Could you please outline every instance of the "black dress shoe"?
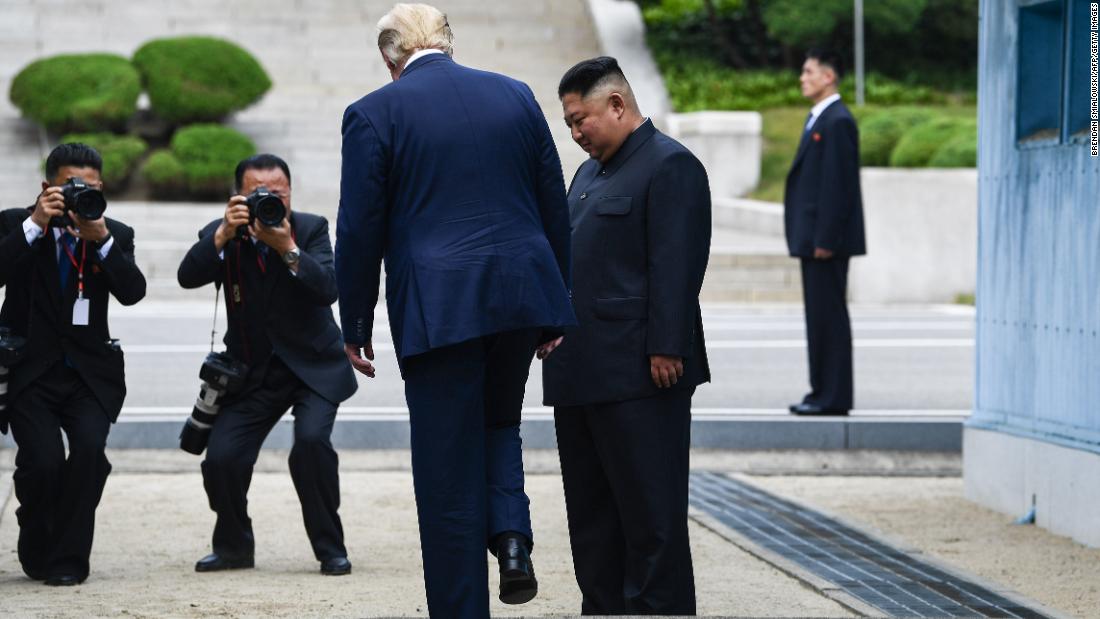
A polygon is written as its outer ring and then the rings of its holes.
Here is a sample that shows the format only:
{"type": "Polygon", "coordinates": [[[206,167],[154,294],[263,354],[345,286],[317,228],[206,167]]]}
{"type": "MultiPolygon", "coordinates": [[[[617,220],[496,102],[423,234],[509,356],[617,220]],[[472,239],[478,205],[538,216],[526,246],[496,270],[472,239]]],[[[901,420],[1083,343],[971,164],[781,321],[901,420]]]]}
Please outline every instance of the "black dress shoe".
{"type": "Polygon", "coordinates": [[[336,576],[350,574],[352,570],[352,565],[348,559],[344,557],[336,557],[322,561],[320,569],[321,574],[329,576],[336,576]]]}
{"type": "Polygon", "coordinates": [[[49,586],[74,586],[83,583],[86,577],[83,577],[71,574],[63,574],[59,575],[51,576],[45,579],[45,584],[49,586]]]}
{"type": "Polygon", "coordinates": [[[38,581],[44,581],[47,579],[47,575],[44,570],[39,570],[32,567],[23,566],[23,570],[27,577],[33,580],[38,581]]]}
{"type": "Polygon", "coordinates": [[[216,553],[212,553],[198,561],[195,565],[195,572],[207,572],[250,568],[254,567],[254,556],[246,556],[235,558],[226,557],[216,553]]]}
{"type": "Polygon", "coordinates": [[[835,409],[825,408],[817,405],[804,403],[794,404],[789,407],[790,412],[796,415],[811,416],[845,416],[849,414],[848,409],[835,409]]]}
{"type": "Polygon", "coordinates": [[[538,587],[526,540],[522,535],[515,533],[505,533],[497,540],[496,551],[500,572],[500,582],[499,599],[506,604],[523,604],[533,599],[537,595],[538,587]]]}

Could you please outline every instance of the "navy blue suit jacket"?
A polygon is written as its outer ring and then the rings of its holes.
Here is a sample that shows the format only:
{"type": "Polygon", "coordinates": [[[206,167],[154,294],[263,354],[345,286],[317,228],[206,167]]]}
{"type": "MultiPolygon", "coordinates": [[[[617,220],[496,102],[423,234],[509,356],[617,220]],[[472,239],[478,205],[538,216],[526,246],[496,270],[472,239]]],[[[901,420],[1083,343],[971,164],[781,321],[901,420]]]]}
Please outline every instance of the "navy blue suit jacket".
{"type": "Polygon", "coordinates": [[[786,180],[785,202],[785,227],[790,256],[812,258],[815,248],[828,249],[840,257],[866,254],[860,182],[859,141],[858,129],[853,116],[840,100],[825,107],[809,131],[804,131],[799,147],[786,180]]]}
{"type": "Polygon", "coordinates": [[[546,120],[527,85],[507,77],[463,67],[441,53],[420,58],[405,69],[398,80],[373,92],[349,106],[344,114],[340,210],[337,223],[336,266],[344,342],[360,345],[370,341],[378,293],[380,264],[385,259],[386,296],[394,345],[399,359],[489,334],[524,328],[560,329],[575,322],[567,289],[570,278],[570,235],[568,210],[560,163],[546,120]]]}

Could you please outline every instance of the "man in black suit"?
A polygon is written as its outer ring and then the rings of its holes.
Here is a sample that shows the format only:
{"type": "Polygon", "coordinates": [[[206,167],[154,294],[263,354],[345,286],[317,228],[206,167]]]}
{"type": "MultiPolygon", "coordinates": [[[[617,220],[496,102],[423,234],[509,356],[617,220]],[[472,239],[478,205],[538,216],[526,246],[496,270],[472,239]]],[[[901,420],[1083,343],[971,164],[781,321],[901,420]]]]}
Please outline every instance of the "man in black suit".
{"type": "Polygon", "coordinates": [[[558,91],[574,140],[592,157],[578,169],[569,190],[574,269],[574,304],[580,326],[567,328],[564,340],[544,363],[545,403],[554,407],[575,572],[583,597],[583,614],[695,614],[695,595],[687,523],[691,399],[696,387],[710,379],[698,299],[708,260],[711,231],[711,207],[707,173],[697,158],[642,116],[630,86],[614,58],[602,57],[578,63],[564,75],[558,91]]]}
{"type": "Polygon", "coordinates": [[[275,155],[263,154],[241,161],[236,170],[237,195],[229,199],[224,217],[205,226],[178,269],[178,281],[183,288],[197,288],[212,282],[224,290],[229,328],[224,340],[230,355],[250,368],[244,389],[224,401],[212,427],[202,471],[206,493],[217,518],[213,535],[213,552],[196,563],[198,572],[254,567],[254,539],[245,499],[262,442],[289,407],[294,415],[294,442],[289,459],[291,475],[300,500],[306,530],[323,575],[343,575],[352,571],[344,543],[339,508],[338,458],[330,440],[338,405],[354,393],[358,385],[343,350],[340,333],[330,308],[338,297],[327,221],[323,217],[291,211],[291,181],[289,166],[275,155]],[[269,227],[250,216],[246,196],[262,186],[282,201],[287,214],[280,226],[269,227]]]}
{"type": "Polygon", "coordinates": [[[785,228],[790,255],[800,259],[808,345],[811,391],[800,403],[791,405],[790,412],[799,415],[847,415],[853,404],[852,342],[846,295],[849,257],[865,254],[865,245],[859,171],[859,138],[856,124],[837,91],[842,72],[841,60],[835,52],[814,49],[807,54],[800,78],[802,94],[815,103],[804,127],[800,144],[786,181],[785,203],[785,228]]]}
{"type": "Polygon", "coordinates": [[[7,286],[0,323],[27,340],[25,357],[10,370],[7,419],[0,418],[0,430],[10,424],[18,449],[13,480],[20,506],[16,511],[20,529],[17,553],[26,575],[49,585],[76,585],[87,579],[96,510],[111,466],[103,452],[110,426],[118,417],[126,393],[123,354],[108,330],[109,294],[125,305],[135,304],[145,296],[146,282],[134,260],[134,231],[126,225],[104,217],[88,221],[68,211],[62,187],[71,178],[79,178],[90,188],[102,190],[100,154],[84,144],[74,143],[57,146],[47,158],[41,192],[34,206],[0,212],[0,286],[7,286]],[[61,431],[68,437],[67,459],[61,431]]]}

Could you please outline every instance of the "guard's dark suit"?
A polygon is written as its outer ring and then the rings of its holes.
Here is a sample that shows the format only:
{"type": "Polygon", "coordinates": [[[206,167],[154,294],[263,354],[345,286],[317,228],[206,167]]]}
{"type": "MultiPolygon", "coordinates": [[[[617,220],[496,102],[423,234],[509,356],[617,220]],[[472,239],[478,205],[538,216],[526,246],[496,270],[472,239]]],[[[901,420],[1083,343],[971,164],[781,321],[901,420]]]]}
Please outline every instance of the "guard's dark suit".
{"type": "Polygon", "coordinates": [[[103,452],[111,423],[118,418],[126,392],[123,353],[111,340],[108,324],[109,294],[125,305],[135,304],[145,296],[146,281],[134,261],[134,232],[122,223],[107,218],[106,227],[115,240],[105,258],[101,259],[94,243],[75,242],[74,258],[84,261],[84,295],[89,301],[89,325],[74,327],[72,317],[79,279],[74,269],[60,269],[58,260],[70,261],[49,230],[29,246],[22,226],[34,207],[0,212],[0,286],[7,286],[0,322],[28,340],[26,357],[10,371],[8,420],[0,419],[0,428],[10,423],[18,449],[13,479],[20,506],[17,512],[20,529],[18,552],[24,570],[34,578],[64,575],[87,577],[94,529],[95,510],[111,467],[103,452]],[[65,430],[70,453],[67,459],[60,431],[65,430]]]}
{"type": "Polygon", "coordinates": [[[254,554],[254,541],[246,497],[254,465],[264,439],[288,408],[294,407],[294,443],[289,460],[291,475],[301,503],[307,533],[318,561],[347,556],[339,514],[338,458],[330,440],[338,405],[358,389],[330,308],[337,296],[332,250],[326,219],[293,211],[289,219],[301,253],[298,274],[291,273],[277,253],[250,239],[229,241],[220,257],[213,239],[221,219],[207,225],[179,267],[178,281],[185,288],[196,288],[212,282],[224,289],[229,325],[224,340],[230,354],[250,367],[245,391],[226,400],[212,430],[202,468],[208,499],[217,516],[213,539],[213,552],[231,559],[254,554]]]}
{"type": "Polygon", "coordinates": [[[785,228],[790,255],[800,258],[807,331],[811,390],[803,402],[834,410],[850,410],[853,405],[852,351],[850,325],[846,302],[846,289],[849,257],[866,254],[859,173],[858,128],[848,109],[838,100],[826,107],[809,130],[805,130],[786,182],[785,202],[785,228]],[[814,248],[830,249],[834,255],[828,260],[814,260],[814,248]]]}
{"type": "Polygon", "coordinates": [[[585,614],[695,614],[695,596],[687,526],[687,491],[691,398],[697,385],[710,380],[698,299],[708,260],[711,231],[711,206],[706,170],[692,153],[645,121],[604,166],[593,158],[580,167],[569,190],[574,266],[574,304],[580,326],[567,329],[564,341],[544,363],[545,404],[554,406],[575,571],[583,595],[582,610],[585,614]],[[650,375],[650,355],[682,356],[685,374],[672,389],[657,389],[650,375]]]}

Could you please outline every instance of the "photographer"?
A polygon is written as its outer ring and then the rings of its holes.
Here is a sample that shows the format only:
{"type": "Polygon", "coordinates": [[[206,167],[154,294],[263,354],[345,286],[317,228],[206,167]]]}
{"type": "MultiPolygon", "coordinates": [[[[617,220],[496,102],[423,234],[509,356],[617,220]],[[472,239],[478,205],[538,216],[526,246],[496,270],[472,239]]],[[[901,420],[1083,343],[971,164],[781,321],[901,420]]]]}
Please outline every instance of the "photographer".
{"type": "Polygon", "coordinates": [[[337,575],[350,573],[338,509],[340,500],[337,455],[330,440],[338,405],[355,393],[357,385],[330,307],[338,297],[327,221],[323,217],[291,211],[291,180],[288,165],[275,155],[263,154],[242,161],[235,170],[238,194],[229,200],[223,217],[204,227],[178,269],[178,282],[185,288],[196,288],[212,282],[224,291],[229,327],[224,339],[230,357],[248,368],[243,388],[227,397],[213,421],[202,471],[211,509],[217,514],[213,537],[213,552],[194,566],[200,572],[254,567],[254,542],[246,495],[262,442],[287,409],[294,408],[294,443],[289,459],[291,475],[300,500],[306,531],[324,575],[337,575]]]}
{"type": "Polygon", "coordinates": [[[56,147],[46,160],[43,188],[33,207],[0,211],[0,286],[7,286],[0,324],[26,341],[21,360],[9,369],[7,419],[0,419],[0,430],[10,424],[18,448],[13,479],[19,506],[17,513],[20,530],[17,552],[25,574],[49,585],[76,585],[88,577],[96,509],[111,467],[103,451],[110,426],[118,418],[126,392],[123,355],[108,329],[109,294],[125,305],[135,304],[145,296],[146,281],[134,261],[134,232],[130,227],[102,216],[106,205],[101,192],[102,158],[93,148],[73,142],[56,147]],[[61,435],[62,429],[67,437],[68,458],[61,435]]]}

